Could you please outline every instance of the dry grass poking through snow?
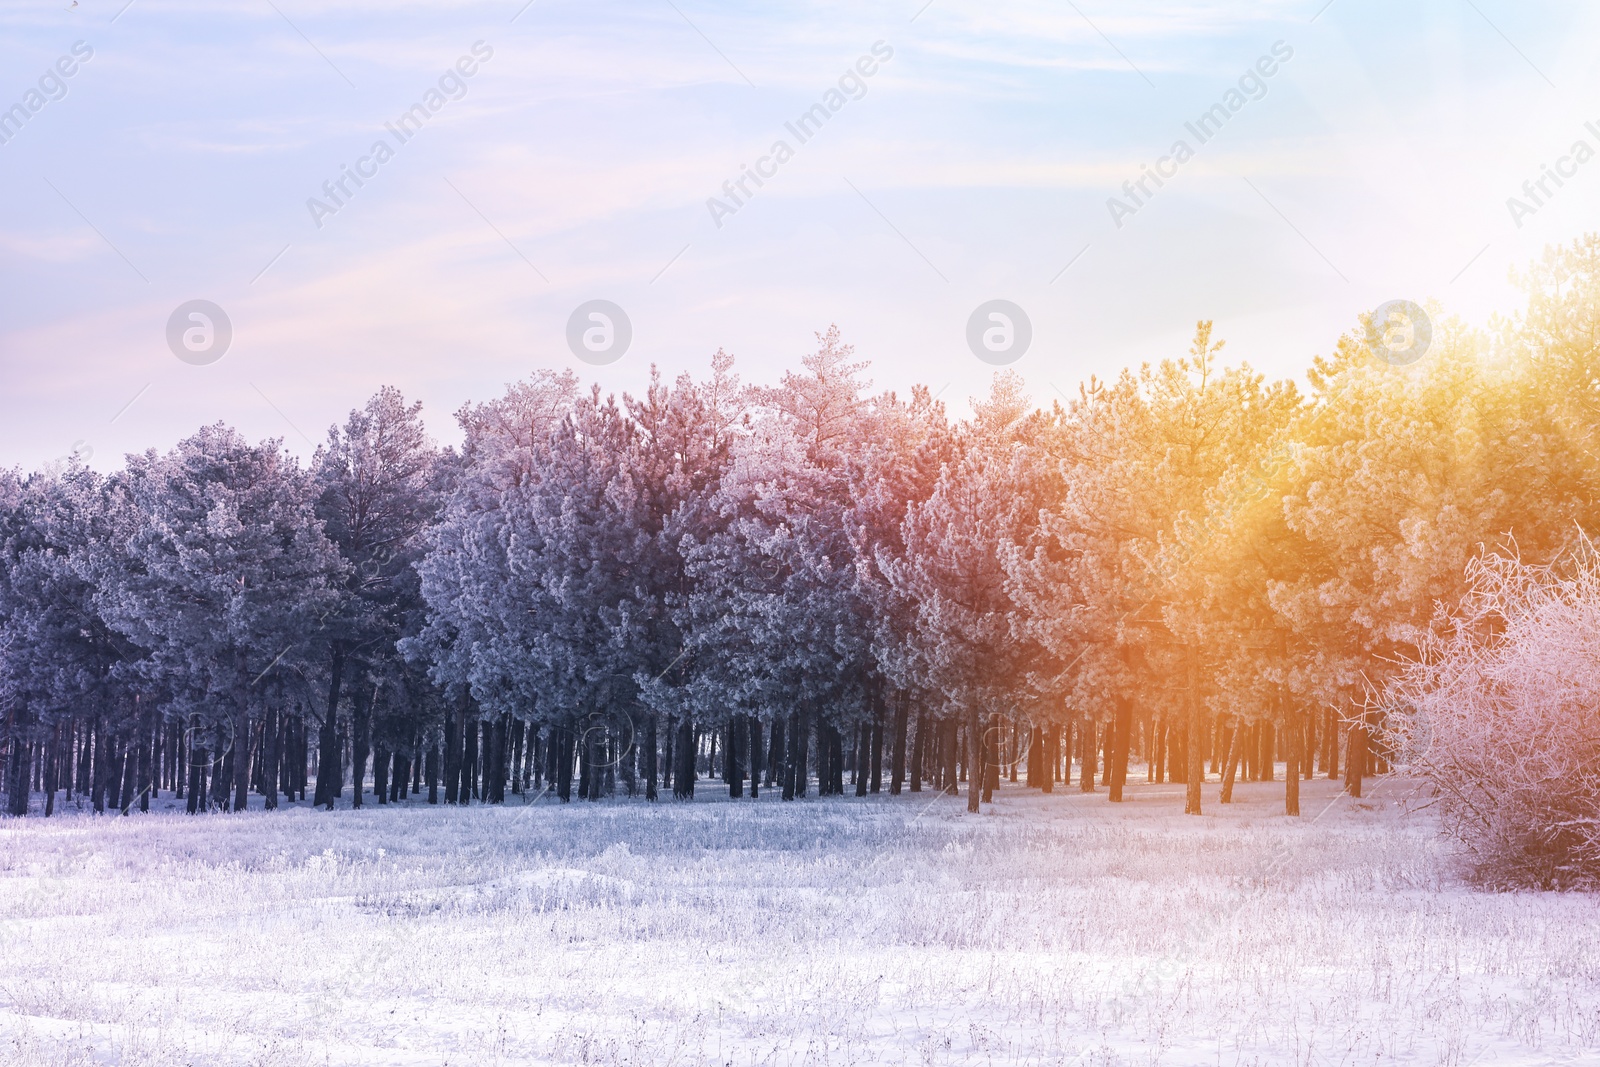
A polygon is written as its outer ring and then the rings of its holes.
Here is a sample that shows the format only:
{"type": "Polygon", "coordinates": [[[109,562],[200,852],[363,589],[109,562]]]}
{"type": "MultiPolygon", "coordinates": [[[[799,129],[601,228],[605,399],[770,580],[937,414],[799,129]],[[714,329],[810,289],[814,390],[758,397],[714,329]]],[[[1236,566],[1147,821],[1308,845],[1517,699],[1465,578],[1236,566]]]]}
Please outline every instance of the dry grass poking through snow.
{"type": "Polygon", "coordinates": [[[1427,817],[1400,817],[1401,782],[1381,783],[1374,800],[1340,802],[1314,823],[1335,785],[1308,783],[1304,820],[1280,817],[1281,783],[1241,784],[1236,804],[1187,820],[1176,787],[1137,784],[1121,809],[1075,791],[1046,797],[1008,786],[991,813],[966,817],[958,800],[917,797],[643,805],[637,801],[456,810],[421,807],[201,817],[33,818],[0,824],[0,1061],[8,1064],[485,1065],[534,1063],[671,1064],[1475,1064],[1594,1062],[1600,1042],[1600,922],[1592,896],[1489,894],[1460,889],[1427,817]]]}

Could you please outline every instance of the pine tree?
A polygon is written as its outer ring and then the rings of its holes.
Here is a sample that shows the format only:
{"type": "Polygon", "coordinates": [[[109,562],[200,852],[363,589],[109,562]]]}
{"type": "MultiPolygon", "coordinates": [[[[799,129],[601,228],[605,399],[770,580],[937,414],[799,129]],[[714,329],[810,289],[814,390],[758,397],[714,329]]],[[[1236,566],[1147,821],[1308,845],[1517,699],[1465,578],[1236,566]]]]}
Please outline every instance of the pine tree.
{"type": "Polygon", "coordinates": [[[213,795],[241,811],[247,804],[251,727],[260,717],[266,692],[259,681],[286,661],[303,665],[313,653],[307,636],[334,606],[349,570],[314,514],[311,481],[275,440],[251,447],[224,425],[203,428],[165,455],[132,456],[114,488],[138,513],[138,525],[121,554],[101,562],[98,608],[110,627],[149,652],[139,665],[145,678],[167,690],[169,714],[189,715],[213,736],[213,795]],[[217,776],[225,766],[231,777],[217,776]]]}
{"type": "MultiPolygon", "coordinates": [[[[344,592],[336,611],[318,622],[329,659],[329,692],[320,741],[323,760],[333,761],[340,692],[347,679],[352,687],[353,806],[361,807],[366,763],[373,738],[373,714],[380,715],[379,733],[389,735],[387,751],[403,750],[426,723],[422,717],[429,702],[410,703],[416,680],[406,677],[397,644],[420,628],[422,604],[416,566],[423,549],[423,532],[436,517],[439,506],[437,452],[422,423],[420,403],[407,404],[398,390],[384,386],[359,410],[352,410],[343,426],[330,428],[327,441],[314,460],[317,494],[316,513],[348,566],[344,592]]],[[[330,805],[333,798],[319,779],[319,801],[330,805]]]]}

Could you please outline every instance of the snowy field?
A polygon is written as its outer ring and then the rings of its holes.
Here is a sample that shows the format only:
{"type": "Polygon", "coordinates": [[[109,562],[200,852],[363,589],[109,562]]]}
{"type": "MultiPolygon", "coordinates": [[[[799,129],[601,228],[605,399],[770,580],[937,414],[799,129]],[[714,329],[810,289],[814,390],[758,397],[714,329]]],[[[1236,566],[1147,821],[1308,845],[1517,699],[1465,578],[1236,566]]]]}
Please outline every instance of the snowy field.
{"type": "Polygon", "coordinates": [[[728,802],[707,784],[694,804],[618,801],[455,810],[421,805],[323,813],[303,809],[227,816],[37,817],[0,823],[0,1064],[184,1065],[823,1064],[1556,1064],[1600,1062],[1600,915],[1592,896],[1481,893],[1461,887],[1426,815],[1404,816],[1406,782],[1370,782],[1368,800],[1336,799],[1336,783],[1307,782],[1300,821],[1280,816],[1282,783],[1241,783],[1227,809],[1206,786],[1206,817],[1182,817],[1180,787],[1134,784],[1121,808],[1073,791],[1044,796],[1008,785],[981,817],[966,816],[961,799],[920,796],[728,802]]]}

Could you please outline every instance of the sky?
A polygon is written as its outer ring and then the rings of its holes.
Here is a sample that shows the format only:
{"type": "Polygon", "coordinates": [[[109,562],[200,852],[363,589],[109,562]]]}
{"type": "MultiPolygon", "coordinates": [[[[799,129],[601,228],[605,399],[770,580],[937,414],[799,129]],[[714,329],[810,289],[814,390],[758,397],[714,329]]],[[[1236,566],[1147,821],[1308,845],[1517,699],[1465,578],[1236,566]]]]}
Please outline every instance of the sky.
{"type": "Polygon", "coordinates": [[[882,391],[927,384],[959,417],[1006,357],[1041,403],[1076,394],[1079,382],[1184,353],[1198,319],[1214,319],[1226,361],[1293,378],[1379,304],[1405,298],[1480,325],[1521,305],[1510,271],[1598,226],[1600,167],[1575,142],[1600,150],[1600,5],[1540,0],[1154,2],[1098,0],[854,0],[848,3],[726,3],[709,0],[358,0],[318,5],[305,0],[11,0],[0,11],[0,200],[0,467],[38,468],[75,451],[103,470],[220,420],[308,456],[330,426],[386,383],[423,402],[430,429],[445,444],[460,439],[451,413],[540,368],[571,368],[609,392],[642,392],[651,372],[704,374],[721,347],[747,381],[776,382],[835,323],[882,391]],[[987,314],[994,299],[1026,315],[1026,351],[987,314]],[[974,314],[1004,348],[988,360],[969,341],[974,314]],[[188,318],[195,300],[220,308],[232,333],[224,352],[215,316],[188,318]],[[622,310],[629,329],[587,315],[596,299],[622,310]],[[816,105],[827,121],[796,125],[816,105]]]}

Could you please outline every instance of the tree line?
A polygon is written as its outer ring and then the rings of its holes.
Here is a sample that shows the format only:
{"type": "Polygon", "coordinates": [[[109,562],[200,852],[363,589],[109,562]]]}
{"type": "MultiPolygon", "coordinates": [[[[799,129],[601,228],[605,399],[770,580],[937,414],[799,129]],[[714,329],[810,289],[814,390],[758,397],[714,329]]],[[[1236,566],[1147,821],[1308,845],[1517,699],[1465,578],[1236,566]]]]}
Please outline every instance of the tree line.
{"type": "Polygon", "coordinates": [[[1408,665],[1424,658],[1469,592],[1473,561],[1510,551],[1531,563],[1562,559],[1596,524],[1600,237],[1548,252],[1522,275],[1527,309],[1482,328],[1438,320],[1425,359],[1401,368],[1374,357],[1370,323],[1360,323],[1307,369],[1304,386],[1224,362],[1210,322],[1199,322],[1188,353],[1098,380],[1041,409],[1009,371],[957,421],[926,388],[878,393],[836,328],[774,386],[746,386],[721,350],[704,377],[652,378],[642,396],[606,396],[568,372],[542,371],[456,413],[462,445],[437,447],[416,404],[386,386],[334,428],[309,462],[218,423],[103,475],[81,464],[0,474],[0,773],[10,814],[54,813],[60,793],[103,811],[144,810],[164,790],[196,812],[298,801],[501,803],[508,796],[691,798],[697,781],[719,780],[732,796],[964,791],[976,812],[1003,780],[1121,793],[1136,758],[1147,780],[1185,783],[1185,810],[1200,811],[1202,781],[1284,777],[1285,811],[1298,815],[1298,783],[1316,773],[1342,779],[1352,793],[1399,757],[1408,665]]]}

